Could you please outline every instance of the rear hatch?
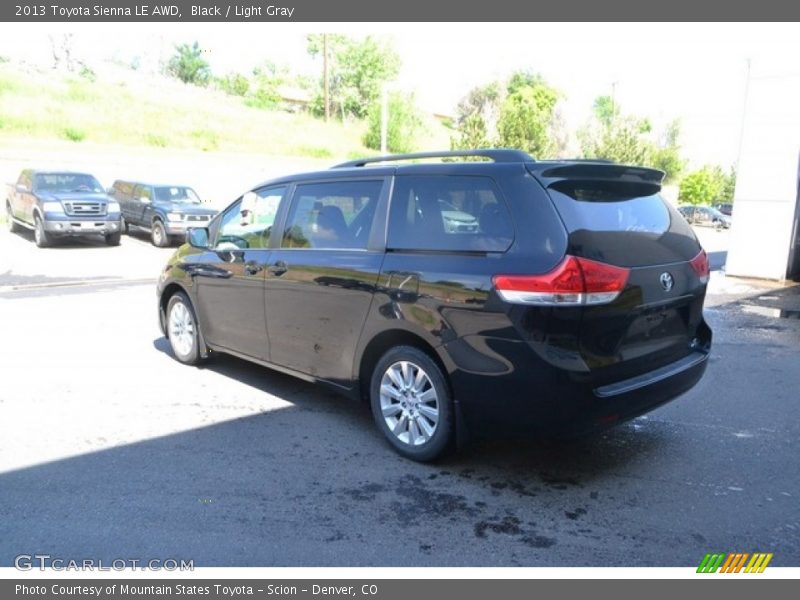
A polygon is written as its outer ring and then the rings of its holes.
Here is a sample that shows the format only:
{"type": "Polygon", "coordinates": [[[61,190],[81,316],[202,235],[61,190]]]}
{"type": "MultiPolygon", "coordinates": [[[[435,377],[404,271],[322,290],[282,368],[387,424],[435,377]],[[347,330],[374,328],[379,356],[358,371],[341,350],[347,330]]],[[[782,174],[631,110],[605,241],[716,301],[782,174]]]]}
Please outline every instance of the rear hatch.
{"type": "Polygon", "coordinates": [[[531,172],[547,190],[568,232],[568,255],[589,261],[628,270],[627,279],[616,297],[608,301],[599,296],[598,303],[586,302],[582,308],[579,338],[580,355],[591,373],[592,384],[600,386],[636,377],[703,351],[710,343],[710,332],[703,322],[702,311],[708,277],[707,258],[691,228],[675,209],[659,196],[663,172],[657,170],[600,163],[554,163],[550,166],[536,164],[531,172]]]}

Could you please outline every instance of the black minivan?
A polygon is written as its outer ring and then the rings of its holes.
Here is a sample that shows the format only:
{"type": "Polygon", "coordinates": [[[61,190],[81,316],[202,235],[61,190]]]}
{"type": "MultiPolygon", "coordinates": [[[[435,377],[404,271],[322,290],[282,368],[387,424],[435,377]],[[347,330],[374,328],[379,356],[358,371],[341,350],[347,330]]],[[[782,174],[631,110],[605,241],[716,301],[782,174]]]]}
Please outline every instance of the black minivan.
{"type": "Polygon", "coordinates": [[[597,161],[538,161],[516,150],[478,150],[379,157],[349,162],[327,170],[271,180],[240,197],[204,228],[194,228],[161,273],[157,291],[160,324],[178,361],[195,365],[214,351],[228,353],[369,400],[378,427],[397,452],[414,460],[432,460],[468,433],[499,426],[541,433],[578,433],[606,427],[647,412],[689,390],[704,374],[712,336],[702,314],[709,273],[708,259],[688,223],[660,195],[662,171],[597,161]]]}

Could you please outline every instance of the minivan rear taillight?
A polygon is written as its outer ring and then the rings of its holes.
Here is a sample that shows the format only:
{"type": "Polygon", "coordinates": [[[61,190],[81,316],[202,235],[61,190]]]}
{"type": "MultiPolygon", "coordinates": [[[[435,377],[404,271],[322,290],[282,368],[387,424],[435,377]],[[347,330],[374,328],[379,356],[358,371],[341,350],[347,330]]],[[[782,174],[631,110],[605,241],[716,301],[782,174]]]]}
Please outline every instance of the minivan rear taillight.
{"type": "Polygon", "coordinates": [[[562,262],[549,272],[541,275],[497,275],[493,277],[493,282],[499,296],[507,302],[518,304],[554,306],[596,305],[612,302],[625,287],[630,273],[629,269],[615,266],[583,258],[567,255],[562,262]]]}
{"type": "Polygon", "coordinates": [[[705,251],[701,249],[701,252],[689,262],[690,265],[702,283],[707,283],[709,279],[710,269],[708,258],[705,251]]]}

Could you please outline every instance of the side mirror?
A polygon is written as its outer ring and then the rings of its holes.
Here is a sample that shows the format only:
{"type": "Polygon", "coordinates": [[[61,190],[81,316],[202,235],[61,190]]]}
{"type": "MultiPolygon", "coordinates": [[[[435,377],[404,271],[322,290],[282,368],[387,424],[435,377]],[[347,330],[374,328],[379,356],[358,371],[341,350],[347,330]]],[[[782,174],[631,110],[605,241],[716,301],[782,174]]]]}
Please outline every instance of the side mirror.
{"type": "Polygon", "coordinates": [[[139,201],[143,204],[150,204],[151,200],[148,198],[144,196],[143,196],[139,198],[139,201]]]}
{"type": "Polygon", "coordinates": [[[195,248],[204,249],[209,249],[209,232],[208,228],[188,228],[186,232],[186,243],[195,248]]]}
{"type": "Polygon", "coordinates": [[[22,193],[28,192],[28,187],[23,184],[17,184],[16,187],[16,191],[22,193]]]}

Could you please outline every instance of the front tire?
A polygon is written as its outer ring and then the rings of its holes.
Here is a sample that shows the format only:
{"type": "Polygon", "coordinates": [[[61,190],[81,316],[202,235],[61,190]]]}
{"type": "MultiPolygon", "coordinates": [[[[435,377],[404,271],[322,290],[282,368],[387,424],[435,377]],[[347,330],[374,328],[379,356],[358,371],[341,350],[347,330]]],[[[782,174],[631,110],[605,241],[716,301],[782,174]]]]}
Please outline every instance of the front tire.
{"type": "Polygon", "coordinates": [[[370,399],[373,416],[378,427],[392,447],[404,457],[421,462],[431,461],[441,456],[451,445],[454,435],[454,422],[452,401],[446,380],[436,362],[424,352],[412,346],[398,346],[387,351],[376,364],[371,377],[370,388],[370,399]]]}
{"type": "Polygon", "coordinates": [[[112,246],[119,246],[121,242],[121,232],[117,232],[115,233],[107,234],[105,237],[105,241],[107,245],[112,246]]]}
{"type": "Polygon", "coordinates": [[[49,247],[52,243],[51,238],[45,229],[43,221],[38,214],[35,216],[34,231],[34,240],[37,247],[42,248],[49,247]]]}
{"type": "Polygon", "coordinates": [[[188,365],[195,365],[201,362],[201,357],[199,347],[199,335],[198,326],[194,310],[188,296],[182,292],[177,292],[169,300],[166,313],[166,325],[167,335],[173,354],[178,361],[188,365]]]}
{"type": "Polygon", "coordinates": [[[15,221],[13,217],[13,213],[10,204],[7,203],[6,208],[6,224],[7,228],[10,233],[17,233],[22,229],[15,221]]]}
{"type": "Polygon", "coordinates": [[[151,232],[151,241],[154,246],[159,247],[167,247],[169,244],[169,237],[166,232],[164,225],[160,220],[155,220],[152,225],[151,232]]]}
{"type": "Polygon", "coordinates": [[[120,229],[121,233],[128,234],[129,234],[129,226],[128,222],[123,218],[125,217],[121,217],[121,224],[120,229]]]}

